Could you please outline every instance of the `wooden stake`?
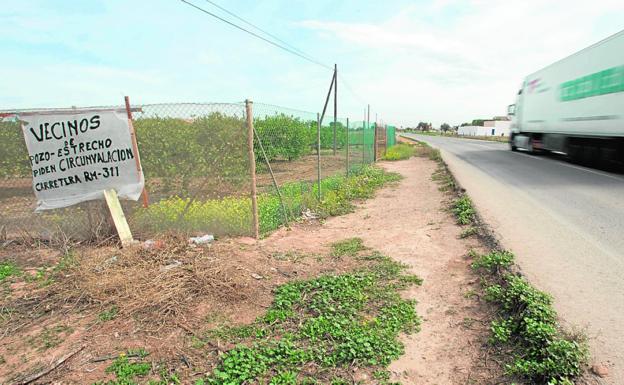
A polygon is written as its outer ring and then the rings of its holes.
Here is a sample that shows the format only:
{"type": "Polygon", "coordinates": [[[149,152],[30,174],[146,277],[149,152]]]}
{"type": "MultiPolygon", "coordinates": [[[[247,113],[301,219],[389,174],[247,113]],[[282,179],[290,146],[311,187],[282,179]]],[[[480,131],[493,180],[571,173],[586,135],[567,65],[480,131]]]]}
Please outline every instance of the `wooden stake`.
{"type": "MultiPolygon", "coordinates": [[[[132,111],[130,105],[129,96],[124,96],[126,111],[128,120],[133,149],[135,156],[135,162],[137,170],[139,174],[139,179],[142,172],[142,169],[139,155],[138,146],[136,135],[133,125],[133,120],[132,111]]],[[[149,200],[147,191],[144,185],[142,192],[143,207],[147,208],[149,204],[149,200]]]]}
{"type": "Polygon", "coordinates": [[[253,108],[252,110],[253,103],[250,99],[245,101],[246,113],[246,123],[248,131],[248,154],[250,167],[251,185],[252,217],[253,215],[253,231],[255,239],[259,239],[259,223],[257,201],[256,169],[254,146],[254,137],[253,114],[253,108]]]}
{"type": "Polygon", "coordinates": [[[105,199],[119,237],[123,247],[127,246],[133,243],[133,238],[116,191],[113,189],[104,190],[105,199]]]}

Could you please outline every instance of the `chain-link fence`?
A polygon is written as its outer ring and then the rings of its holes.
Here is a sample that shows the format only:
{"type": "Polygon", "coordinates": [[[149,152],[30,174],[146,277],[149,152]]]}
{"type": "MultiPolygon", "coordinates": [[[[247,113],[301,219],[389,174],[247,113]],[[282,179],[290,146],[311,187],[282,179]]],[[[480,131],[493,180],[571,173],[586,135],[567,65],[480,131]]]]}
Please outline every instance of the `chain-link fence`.
{"type": "MultiPolygon", "coordinates": [[[[305,199],[323,199],[322,183],[330,184],[374,161],[375,125],[336,117],[329,111],[318,127],[318,114],[259,103],[253,103],[253,129],[248,123],[245,103],[216,104],[180,103],[132,106],[133,124],[145,179],[146,201],[122,201],[125,214],[134,236],[142,240],[170,230],[192,234],[237,235],[255,235],[252,190],[257,187],[257,214],[261,234],[274,229],[301,215],[308,205],[305,199]],[[252,159],[255,164],[255,174],[251,172],[252,159]]],[[[33,191],[31,165],[18,118],[20,111],[13,111],[18,114],[0,121],[0,237],[65,238],[98,238],[111,233],[112,225],[104,201],[92,201],[69,207],[35,213],[36,201],[33,191]]]]}
{"type": "Polygon", "coordinates": [[[134,125],[150,203],[147,208],[141,207],[134,209],[129,217],[129,225],[138,235],[159,233],[170,230],[221,235],[253,235],[252,207],[250,195],[251,177],[245,104],[204,104],[186,103],[182,104],[165,104],[143,105],[138,113],[134,113],[134,125]]]}
{"type": "MultiPolygon", "coordinates": [[[[148,207],[142,207],[141,202],[123,201],[126,217],[135,236],[143,239],[169,230],[220,235],[253,235],[251,200],[250,195],[251,177],[244,103],[232,104],[190,104],[160,104],[135,106],[133,120],[149,202],[148,207]]],[[[87,202],[64,209],[48,210],[35,214],[36,199],[33,193],[31,166],[19,123],[14,119],[0,123],[0,225],[7,237],[26,235],[34,237],[50,238],[59,236],[82,239],[110,233],[110,225],[104,203],[100,201],[87,202]]]]}

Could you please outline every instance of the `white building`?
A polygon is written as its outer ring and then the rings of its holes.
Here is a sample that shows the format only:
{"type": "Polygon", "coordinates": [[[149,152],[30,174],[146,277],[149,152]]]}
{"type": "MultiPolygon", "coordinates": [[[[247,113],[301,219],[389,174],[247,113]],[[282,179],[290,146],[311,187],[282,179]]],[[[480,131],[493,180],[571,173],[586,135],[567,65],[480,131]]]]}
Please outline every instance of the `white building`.
{"type": "Polygon", "coordinates": [[[502,136],[506,137],[509,136],[511,123],[510,121],[500,120],[489,120],[484,122],[484,126],[464,126],[458,128],[458,135],[467,136],[502,136]]]}

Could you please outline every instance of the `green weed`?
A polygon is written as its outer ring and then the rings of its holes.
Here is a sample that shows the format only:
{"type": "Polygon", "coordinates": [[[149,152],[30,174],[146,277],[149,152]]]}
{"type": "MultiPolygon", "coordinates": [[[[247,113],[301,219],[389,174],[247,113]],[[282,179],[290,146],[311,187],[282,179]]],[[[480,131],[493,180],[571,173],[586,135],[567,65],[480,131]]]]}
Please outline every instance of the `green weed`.
{"type": "Polygon", "coordinates": [[[486,254],[477,257],[475,261],[471,265],[473,269],[484,269],[493,274],[498,273],[508,268],[513,264],[514,260],[514,256],[512,252],[496,250],[486,254]]]}
{"type": "Polygon", "coordinates": [[[21,274],[21,270],[14,264],[11,262],[0,262],[0,283],[4,281],[6,279],[12,276],[16,276],[21,274]]]}
{"type": "Polygon", "coordinates": [[[117,306],[114,305],[108,309],[103,311],[98,314],[98,319],[103,322],[110,321],[116,318],[119,310],[117,306]]]}
{"type": "Polygon", "coordinates": [[[366,249],[361,238],[351,238],[336,242],[331,244],[332,251],[331,255],[334,257],[340,257],[347,256],[356,257],[357,253],[366,249]]]}
{"type": "Polygon", "coordinates": [[[511,347],[513,356],[511,362],[506,365],[506,370],[509,374],[521,376],[533,383],[544,384],[570,384],[572,379],[581,373],[583,365],[587,362],[588,352],[586,341],[576,336],[570,336],[561,331],[557,322],[557,315],[552,306],[552,298],[547,294],[537,289],[522,277],[510,273],[509,269],[513,263],[513,254],[505,251],[496,251],[477,257],[472,266],[486,275],[484,279],[485,285],[485,299],[499,306],[498,318],[491,323],[491,342],[497,344],[505,344],[511,347]]]}
{"type": "MultiPolygon", "coordinates": [[[[129,350],[125,353],[120,354],[105,371],[115,376],[114,380],[96,382],[94,385],[138,385],[140,380],[136,377],[147,377],[152,371],[152,364],[143,360],[147,357],[149,353],[141,348],[134,350],[129,350]],[[134,358],[137,362],[130,362],[130,357],[134,358]]],[[[156,379],[148,379],[144,383],[148,385],[178,385],[182,383],[179,378],[175,373],[171,373],[165,368],[161,368],[156,379]]]]}
{"type": "MultiPolygon", "coordinates": [[[[374,253],[375,258],[363,260],[367,265],[354,272],[340,275],[326,275],[310,280],[292,281],[276,288],[273,304],[256,323],[245,328],[228,329],[225,335],[235,334],[241,338],[239,345],[222,355],[220,363],[209,376],[196,384],[231,384],[254,383],[283,384],[344,383],[339,374],[345,374],[350,366],[366,367],[377,374],[382,381],[387,379],[384,371],[387,365],[403,353],[403,346],[398,339],[399,333],[418,331],[420,320],[415,311],[414,301],[402,299],[398,290],[422,282],[418,278],[404,273],[406,266],[374,253]],[[316,367],[318,377],[298,378],[304,368],[316,367]]],[[[339,248],[349,255],[361,250],[361,240],[350,239],[340,244],[339,248]]]]}
{"type": "Polygon", "coordinates": [[[413,156],[416,152],[413,146],[405,143],[400,143],[395,145],[388,148],[384,157],[382,158],[385,160],[389,160],[394,161],[407,159],[413,156]]]}
{"type": "MultiPolygon", "coordinates": [[[[151,205],[145,209],[140,209],[132,219],[138,227],[160,231],[168,229],[195,231],[211,231],[217,235],[246,235],[250,233],[252,220],[251,213],[251,199],[243,197],[229,197],[204,201],[172,197],[151,205]]],[[[309,209],[323,217],[345,214],[352,211],[354,200],[371,198],[376,190],[388,183],[401,179],[398,174],[386,172],[375,166],[367,166],[350,176],[335,176],[326,178],[321,181],[321,201],[318,200],[318,185],[314,183],[299,182],[287,183],[280,187],[288,215],[291,220],[300,216],[302,211],[309,209]]],[[[274,193],[266,193],[258,195],[258,207],[260,231],[264,234],[276,229],[285,224],[279,197],[274,193]]]]}
{"type": "Polygon", "coordinates": [[[455,215],[458,223],[462,225],[466,225],[472,223],[476,214],[470,199],[467,195],[463,195],[455,201],[452,208],[452,211],[455,215]]]}

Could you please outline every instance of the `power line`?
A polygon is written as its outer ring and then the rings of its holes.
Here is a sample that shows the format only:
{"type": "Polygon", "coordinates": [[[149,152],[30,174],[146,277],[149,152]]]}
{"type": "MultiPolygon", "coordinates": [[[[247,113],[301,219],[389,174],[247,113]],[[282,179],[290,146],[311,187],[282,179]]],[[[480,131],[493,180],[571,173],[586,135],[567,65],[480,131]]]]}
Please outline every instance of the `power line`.
{"type": "Polygon", "coordinates": [[[277,41],[290,48],[300,53],[305,56],[311,57],[296,47],[293,46],[287,42],[274,35],[263,29],[257,26],[245,19],[244,19],[233,12],[228,10],[216,3],[210,0],[204,0],[207,2],[221,10],[226,13],[241,21],[255,29],[261,32],[277,41]]]}
{"type": "Polygon", "coordinates": [[[342,81],[342,83],[349,92],[350,93],[363,104],[367,104],[367,102],[362,98],[359,95],[352,87],[348,81],[346,79],[343,72],[340,77],[342,81]]]}
{"type": "Polygon", "coordinates": [[[333,71],[333,68],[322,63],[310,57],[301,54],[293,50],[261,36],[238,25],[213,13],[194,4],[186,0],[179,0],[182,2],[198,10],[232,26],[268,43],[283,50],[299,57],[313,63],[325,68],[333,71]]]}

